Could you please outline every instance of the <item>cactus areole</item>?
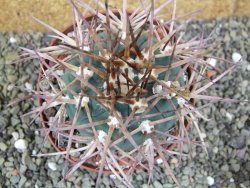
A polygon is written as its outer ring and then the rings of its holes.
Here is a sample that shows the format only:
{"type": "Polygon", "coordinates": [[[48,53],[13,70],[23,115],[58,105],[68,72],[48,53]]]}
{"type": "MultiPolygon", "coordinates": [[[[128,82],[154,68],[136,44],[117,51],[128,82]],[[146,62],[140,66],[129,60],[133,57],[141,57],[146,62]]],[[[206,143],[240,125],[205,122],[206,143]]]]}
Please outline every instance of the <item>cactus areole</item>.
{"type": "MultiPolygon", "coordinates": [[[[56,58],[58,62],[63,59],[67,64],[58,63],[61,68],[60,77],[65,85],[70,85],[63,92],[63,97],[73,102],[65,103],[65,122],[69,122],[69,126],[76,126],[74,134],[81,138],[85,138],[84,145],[88,145],[92,140],[98,139],[103,145],[110,135],[110,140],[109,144],[110,150],[114,150],[126,152],[132,152],[140,147],[143,147],[149,143],[151,135],[159,142],[163,142],[167,140],[166,134],[175,135],[180,125],[179,121],[175,114],[176,109],[181,108],[184,103],[189,103],[188,94],[190,89],[182,88],[185,84],[185,76],[190,76],[190,68],[186,68],[183,72],[182,66],[174,66],[175,59],[173,55],[174,47],[176,40],[175,36],[166,37],[169,31],[167,27],[161,27],[158,20],[153,20],[153,24],[154,28],[150,28],[149,23],[145,23],[140,28],[127,22],[127,33],[122,31],[123,24],[115,29],[105,30],[103,25],[100,23],[93,24],[95,28],[88,29],[88,24],[83,24],[83,28],[86,27],[83,33],[83,44],[77,44],[80,48],[72,48],[56,58]],[[149,37],[150,32],[153,34],[149,37]]],[[[50,139],[53,145],[58,150],[63,151],[62,146],[59,146],[57,139],[50,133],[50,139]]],[[[73,25],[62,32],[66,35],[75,37],[74,27],[73,25]]],[[[51,46],[62,44],[66,50],[68,46],[63,44],[62,40],[56,39],[51,44],[51,46]]],[[[38,92],[41,92],[41,82],[43,74],[41,68],[39,79],[38,88],[38,92]]],[[[95,16],[84,18],[89,24],[95,21],[95,16]]],[[[42,113],[41,115],[43,122],[49,121],[49,117],[42,113]]],[[[188,123],[186,119],[182,119],[186,127],[188,123]]],[[[173,143],[166,144],[166,148],[170,148],[173,143]]],[[[116,16],[120,18],[119,12],[113,12],[116,16]]],[[[41,104],[46,100],[40,99],[39,103],[41,104]]],[[[52,68],[55,64],[54,62],[50,62],[52,68]]],[[[85,168],[93,170],[86,164],[85,168]]],[[[48,129],[48,124],[43,123],[48,129]]],[[[74,161],[74,157],[69,158],[74,161]]]]}

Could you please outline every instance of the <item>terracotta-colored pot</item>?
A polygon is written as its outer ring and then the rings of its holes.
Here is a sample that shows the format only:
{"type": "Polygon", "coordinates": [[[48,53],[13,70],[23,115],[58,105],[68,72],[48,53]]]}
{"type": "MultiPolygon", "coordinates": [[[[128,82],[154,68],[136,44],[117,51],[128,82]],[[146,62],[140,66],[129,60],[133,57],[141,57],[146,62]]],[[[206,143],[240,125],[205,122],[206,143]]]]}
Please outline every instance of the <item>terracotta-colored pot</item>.
{"type": "MultiPolygon", "coordinates": [[[[51,131],[48,135],[48,138],[50,142],[53,146],[57,152],[61,152],[66,150],[66,148],[62,148],[57,145],[55,138],[54,139],[51,131]]],[[[92,171],[97,172],[99,171],[98,166],[94,165],[96,164],[91,164],[85,163],[81,165],[81,168],[92,171]]],[[[48,127],[49,126],[45,123],[47,120],[47,119],[44,113],[40,113],[40,117],[43,127],[47,129],[48,127]]],[[[42,72],[41,68],[39,74],[38,78],[38,82],[37,87],[38,95],[40,94],[40,88],[41,90],[40,83],[42,79],[42,72]]],[[[71,25],[62,31],[64,32],[62,33],[66,34],[73,31],[74,29],[73,25],[71,25]]],[[[77,162],[79,158],[70,156],[68,159],[71,163],[75,163],[77,162]]],[[[173,150],[176,146],[176,144],[172,144],[168,146],[167,145],[166,150],[173,150]]],[[[50,46],[52,46],[56,45],[59,41],[59,39],[55,39],[51,42],[50,46]]],[[[42,106],[42,104],[44,101],[45,100],[41,99],[38,97],[38,102],[39,106],[42,106]]],[[[190,125],[187,120],[186,122],[185,120],[185,125],[186,129],[189,129],[190,125]]],[[[113,173],[109,170],[104,169],[103,172],[107,174],[111,174],[113,173]]],[[[192,70],[189,66],[187,70],[189,77],[191,74],[192,70]]],[[[85,18],[88,21],[90,21],[93,17],[94,16],[89,16],[85,18]]],[[[126,162],[130,163],[133,162],[129,159],[127,160],[125,159],[126,162]]],[[[114,11],[115,16],[119,16],[119,13],[114,11]]],[[[161,157],[158,154],[155,158],[156,161],[157,159],[161,157]]],[[[98,161],[100,157],[96,157],[94,161],[98,161]]],[[[142,167],[139,165],[134,168],[139,169],[142,167]]],[[[154,24],[160,23],[156,20],[154,20],[154,24]]],[[[194,104],[194,100],[193,99],[189,100],[194,104]]],[[[176,136],[178,133],[178,129],[174,135],[176,136]]],[[[169,31],[167,27],[165,27],[165,28],[167,32],[169,31]]],[[[159,36],[162,36],[162,33],[159,32],[159,36]]],[[[126,172],[129,170],[125,168],[124,171],[126,172]]],[[[174,37],[173,40],[176,40],[176,37],[174,37]]],[[[144,163],[144,165],[147,165],[147,163],[144,163]]],[[[63,155],[64,157],[67,155],[63,155]]]]}

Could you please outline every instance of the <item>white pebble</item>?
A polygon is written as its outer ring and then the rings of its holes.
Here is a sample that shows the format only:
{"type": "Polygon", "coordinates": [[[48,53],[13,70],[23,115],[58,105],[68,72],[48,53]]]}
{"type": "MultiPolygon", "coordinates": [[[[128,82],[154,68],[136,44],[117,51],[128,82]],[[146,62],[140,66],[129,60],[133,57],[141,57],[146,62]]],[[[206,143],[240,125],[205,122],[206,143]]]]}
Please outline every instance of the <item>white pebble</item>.
{"type": "Polygon", "coordinates": [[[203,139],[207,137],[206,133],[202,132],[200,135],[201,138],[203,139]]]}
{"type": "Polygon", "coordinates": [[[37,151],[36,150],[32,150],[32,155],[36,155],[37,153],[37,151]]]}
{"type": "Polygon", "coordinates": [[[218,153],[219,149],[218,147],[214,147],[213,150],[214,153],[218,153]]]}
{"type": "Polygon", "coordinates": [[[209,64],[214,67],[216,66],[217,62],[217,60],[213,58],[210,58],[207,60],[208,64],[209,64]]]}
{"type": "Polygon", "coordinates": [[[117,178],[115,174],[111,174],[110,176],[111,180],[112,178],[113,180],[117,178]]]}
{"type": "Polygon", "coordinates": [[[210,186],[214,185],[214,183],[215,181],[213,177],[209,176],[207,178],[207,184],[210,186]]]}
{"type": "Polygon", "coordinates": [[[250,64],[249,65],[248,64],[246,68],[249,72],[250,70],[250,64]]]}
{"type": "Polygon", "coordinates": [[[234,179],[232,178],[230,178],[230,182],[233,183],[234,181],[234,179]]]}
{"type": "Polygon", "coordinates": [[[227,117],[229,121],[232,121],[233,117],[233,115],[227,112],[226,113],[226,117],[227,117]]]}
{"type": "Polygon", "coordinates": [[[21,152],[24,152],[27,148],[28,145],[26,140],[22,139],[17,139],[19,140],[15,141],[14,145],[17,150],[21,152]]]}
{"type": "Polygon", "coordinates": [[[11,84],[7,86],[7,90],[9,91],[13,90],[14,86],[15,85],[11,84]]]}
{"type": "Polygon", "coordinates": [[[156,161],[157,164],[162,164],[163,162],[164,161],[160,158],[159,157],[156,161]]]}
{"type": "Polygon", "coordinates": [[[242,55],[236,52],[235,51],[232,55],[232,59],[234,63],[238,63],[238,62],[242,61],[242,55]]]}
{"type": "Polygon", "coordinates": [[[56,163],[52,162],[48,162],[48,166],[52,171],[56,171],[57,169],[56,163]]]}
{"type": "Polygon", "coordinates": [[[12,135],[15,141],[17,141],[19,137],[19,136],[18,132],[12,132],[12,135]]]}
{"type": "Polygon", "coordinates": [[[25,86],[28,91],[32,91],[33,87],[32,84],[31,84],[27,82],[26,81],[25,86]]]}
{"type": "Polygon", "coordinates": [[[10,37],[9,42],[13,44],[14,43],[16,43],[16,39],[14,37],[10,37]]]}

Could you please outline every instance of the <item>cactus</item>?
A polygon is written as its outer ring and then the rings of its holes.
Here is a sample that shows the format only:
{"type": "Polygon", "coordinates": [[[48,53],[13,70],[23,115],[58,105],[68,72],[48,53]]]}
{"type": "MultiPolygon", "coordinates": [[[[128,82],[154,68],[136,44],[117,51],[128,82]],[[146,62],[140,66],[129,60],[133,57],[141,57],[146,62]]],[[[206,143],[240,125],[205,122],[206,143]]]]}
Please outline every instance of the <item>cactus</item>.
{"type": "Polygon", "coordinates": [[[24,52],[21,56],[22,61],[38,57],[41,65],[37,96],[44,103],[30,113],[42,113],[46,118],[45,129],[53,139],[53,145],[66,149],[58,151],[68,159],[74,159],[74,164],[68,171],[64,178],[69,178],[78,167],[91,164],[93,169],[98,171],[97,186],[103,172],[111,172],[127,186],[132,187],[129,176],[139,167],[148,170],[150,180],[153,175],[155,161],[162,162],[178,186],[179,184],[168,164],[169,151],[177,144],[181,152],[175,151],[176,155],[182,156],[181,151],[184,144],[206,146],[201,136],[201,142],[191,141],[188,132],[188,127],[194,124],[199,136],[201,133],[195,117],[201,117],[200,110],[215,102],[222,101],[237,101],[214,96],[207,96],[202,93],[236,67],[239,64],[235,64],[216,77],[209,78],[206,70],[216,70],[206,61],[210,56],[206,51],[208,38],[181,42],[186,23],[174,28],[175,12],[174,8],[172,20],[161,21],[157,15],[166,6],[172,1],[167,1],[155,10],[153,0],[147,6],[143,2],[132,14],[126,11],[127,4],[125,0],[122,10],[115,11],[109,8],[108,4],[99,2],[99,8],[104,8],[104,13],[99,12],[81,1],[72,1],[74,24],[70,29],[63,33],[35,18],[39,22],[56,33],[55,41],[52,46],[34,50],[23,48],[24,52]],[[201,100],[208,100],[209,103],[196,108],[194,101],[201,100]],[[81,13],[79,7],[83,7],[93,15],[88,17],[81,13]]]}
{"type": "MultiPolygon", "coordinates": [[[[165,82],[170,87],[174,87],[174,83],[179,86],[179,84],[184,85],[183,75],[176,81],[174,81],[181,68],[177,67],[171,69],[169,78],[166,82],[164,79],[166,71],[162,71],[160,74],[155,71],[155,69],[151,69],[151,75],[146,71],[146,67],[139,71],[136,66],[145,62],[146,64],[146,55],[142,55],[141,59],[134,53],[130,52],[129,56],[125,58],[124,53],[120,58],[116,57],[115,53],[118,53],[124,49],[120,42],[117,51],[108,52],[115,55],[108,58],[107,47],[108,36],[103,30],[96,36],[103,40],[102,47],[106,53],[102,55],[106,62],[110,60],[111,63],[120,61],[120,65],[115,65],[109,76],[109,81],[107,84],[107,79],[108,75],[106,74],[104,78],[87,68],[83,68],[84,79],[102,92],[102,95],[99,95],[85,85],[84,90],[84,100],[88,101],[89,110],[93,121],[94,122],[109,120],[108,122],[96,127],[96,131],[104,131],[107,135],[110,125],[114,124],[115,128],[111,136],[112,140],[116,140],[125,135],[119,126],[119,120],[117,119],[115,114],[117,114],[122,121],[126,120],[131,115],[131,120],[126,127],[127,131],[131,132],[137,129],[143,124],[163,119],[174,115],[174,112],[171,112],[172,109],[168,101],[171,97],[175,107],[178,109],[177,96],[170,97],[173,95],[177,95],[173,92],[166,91],[166,96],[160,96],[156,98],[157,102],[154,106],[153,101],[147,101],[147,98],[157,93],[163,92],[163,87],[160,83],[161,81],[165,82]],[[143,115],[146,115],[161,113],[159,115],[147,118],[135,119],[136,116],[140,116],[152,104],[153,108],[143,115]],[[135,64],[130,66],[127,63],[129,62],[135,64]],[[110,89],[109,93],[113,92],[113,96],[107,93],[110,89]],[[127,71],[127,78],[124,77],[127,71]],[[138,92],[143,89],[143,93],[138,92]],[[106,101],[101,99],[106,97],[106,101]],[[111,111],[112,106],[114,112],[111,111]],[[134,116],[132,113],[134,110],[134,116]],[[148,79],[146,83],[146,78],[148,79]]],[[[168,131],[174,127],[176,123],[176,118],[173,120],[157,124],[153,128],[159,131],[164,132],[168,131]]],[[[154,59],[154,67],[167,66],[171,64],[170,57],[167,56],[154,59]]],[[[127,138],[124,139],[116,145],[125,151],[130,151],[135,148],[127,138]]],[[[68,84],[77,78],[77,72],[71,72],[66,70],[62,77],[65,83],[68,84]]],[[[78,117],[77,124],[85,124],[89,122],[84,104],[78,117]]],[[[100,61],[93,61],[91,66],[105,73],[109,72],[108,66],[100,61]]],[[[134,134],[132,138],[138,146],[139,145],[143,144],[144,130],[144,129],[134,134]]],[[[141,53],[145,51],[147,39],[145,35],[139,37],[137,43],[141,53]]],[[[76,104],[66,106],[67,113],[71,121],[73,121],[76,111],[76,104]]],[[[69,88],[79,95],[81,91],[80,85],[80,80],[69,88]]],[[[71,60],[67,63],[76,66],[79,70],[80,66],[80,60],[78,56],[77,58],[71,60]]],[[[81,136],[93,136],[93,132],[89,129],[79,131],[81,136]]],[[[101,53],[97,46],[93,43],[93,52],[97,57],[101,53]]],[[[70,99],[74,99],[74,95],[68,90],[66,92],[70,99]]],[[[157,49],[151,53],[155,55],[161,54],[160,50],[157,49]]],[[[90,62],[90,57],[84,57],[84,62],[90,62]]],[[[156,138],[160,139],[161,135],[155,133],[156,138]]],[[[157,44],[156,38],[154,38],[153,45],[157,44]]],[[[151,132],[151,128],[146,132],[151,132]]]]}

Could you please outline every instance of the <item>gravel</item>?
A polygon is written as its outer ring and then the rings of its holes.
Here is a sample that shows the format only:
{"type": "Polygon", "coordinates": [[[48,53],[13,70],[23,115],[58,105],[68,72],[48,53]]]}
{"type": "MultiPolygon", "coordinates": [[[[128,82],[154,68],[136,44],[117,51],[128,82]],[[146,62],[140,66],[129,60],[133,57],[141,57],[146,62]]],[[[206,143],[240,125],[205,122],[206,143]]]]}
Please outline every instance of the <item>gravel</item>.
{"type": "MultiPolygon", "coordinates": [[[[54,152],[53,148],[43,138],[37,130],[41,126],[37,120],[29,124],[33,117],[31,116],[20,116],[32,110],[33,101],[28,100],[15,106],[6,106],[12,101],[29,95],[27,90],[35,89],[36,78],[38,71],[37,63],[35,60],[31,63],[26,63],[18,65],[6,65],[5,63],[17,58],[19,50],[18,45],[32,48],[47,45],[49,41],[47,34],[36,32],[19,34],[11,33],[0,33],[0,167],[0,187],[33,187],[37,188],[42,187],[77,187],[94,187],[97,174],[83,170],[76,171],[74,176],[67,181],[62,180],[64,169],[64,161],[60,156],[48,157],[33,157],[32,154],[39,153],[54,152]],[[15,148],[15,143],[20,139],[25,140],[26,148],[20,152],[15,148]]],[[[203,149],[199,147],[193,148],[193,153],[192,158],[184,158],[182,162],[178,161],[176,158],[171,160],[170,165],[174,172],[177,178],[184,187],[196,188],[217,187],[226,187],[230,188],[237,187],[245,188],[250,187],[250,107],[248,103],[234,104],[219,103],[209,108],[204,110],[204,114],[211,119],[206,122],[200,119],[200,128],[204,135],[205,139],[209,145],[207,156],[203,149]]],[[[249,74],[250,64],[250,18],[244,17],[242,18],[235,18],[200,21],[195,21],[188,27],[188,31],[184,38],[191,38],[204,29],[206,35],[215,28],[215,39],[218,45],[217,51],[212,51],[214,55],[231,60],[242,59],[240,67],[221,81],[219,86],[213,87],[208,94],[232,98],[250,100],[249,74]]],[[[144,171],[140,171],[133,176],[133,185],[136,187],[158,187],[169,188],[176,187],[164,168],[160,163],[155,171],[151,186],[147,186],[147,175],[144,171]]],[[[124,187],[120,181],[105,175],[99,187],[124,187]]],[[[221,64],[218,60],[215,66],[225,68],[226,64],[221,64]]],[[[184,146],[184,151],[188,152],[188,147],[184,146]]]]}
{"type": "Polygon", "coordinates": [[[235,149],[241,149],[245,147],[246,137],[244,136],[236,136],[238,137],[233,137],[229,142],[228,144],[235,149]]]}

